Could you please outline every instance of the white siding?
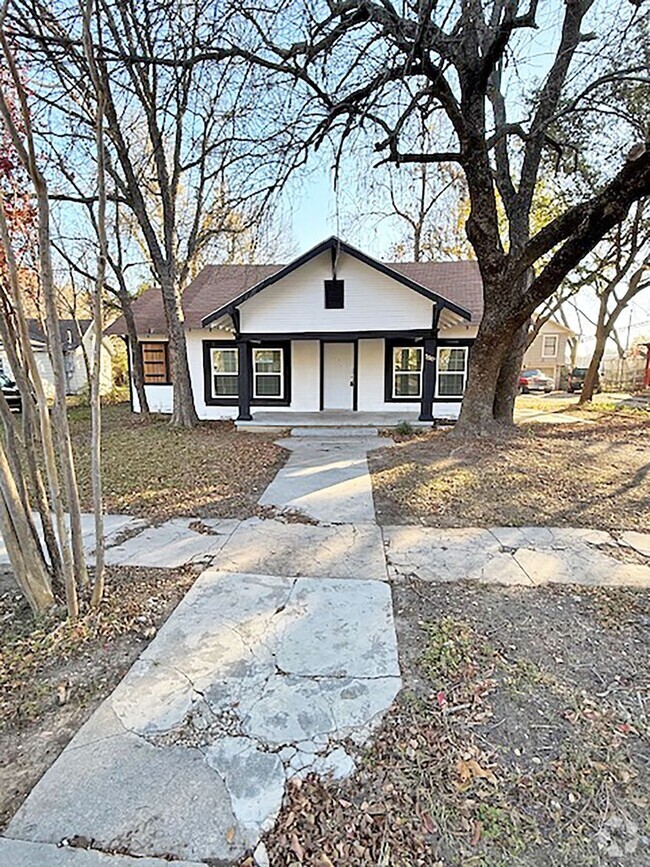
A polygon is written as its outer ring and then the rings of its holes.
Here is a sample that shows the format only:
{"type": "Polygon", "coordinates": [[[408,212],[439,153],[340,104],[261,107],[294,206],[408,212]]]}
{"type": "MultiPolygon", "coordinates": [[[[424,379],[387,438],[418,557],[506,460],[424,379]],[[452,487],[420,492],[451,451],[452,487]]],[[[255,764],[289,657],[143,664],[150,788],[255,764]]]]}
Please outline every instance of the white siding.
{"type": "MultiPolygon", "coordinates": [[[[384,398],[384,339],[360,339],[358,354],[358,411],[392,413],[397,417],[420,412],[420,401],[403,403],[386,402],[384,398]]],[[[291,406],[274,406],[252,407],[252,413],[267,411],[293,413],[318,412],[320,405],[320,349],[318,340],[292,341],[291,354],[291,406]]],[[[190,331],[186,336],[190,371],[194,392],[195,405],[199,418],[208,420],[233,419],[237,417],[238,406],[207,406],[204,399],[202,340],[234,339],[232,335],[222,332],[190,331]]],[[[147,385],[146,390],[151,412],[172,413],[172,386],[163,385],[147,385]]],[[[457,417],[460,407],[460,402],[441,403],[435,402],[434,407],[434,416],[440,418],[457,417]]],[[[133,389],[134,410],[139,411],[137,395],[133,389]]]]}
{"type": "Polygon", "coordinates": [[[344,254],[340,257],[337,269],[337,277],[345,281],[344,309],[324,309],[324,280],[332,277],[330,252],[328,250],[241,305],[241,329],[243,333],[293,333],[402,330],[430,328],[432,323],[433,302],[351,256],[344,254]]]}

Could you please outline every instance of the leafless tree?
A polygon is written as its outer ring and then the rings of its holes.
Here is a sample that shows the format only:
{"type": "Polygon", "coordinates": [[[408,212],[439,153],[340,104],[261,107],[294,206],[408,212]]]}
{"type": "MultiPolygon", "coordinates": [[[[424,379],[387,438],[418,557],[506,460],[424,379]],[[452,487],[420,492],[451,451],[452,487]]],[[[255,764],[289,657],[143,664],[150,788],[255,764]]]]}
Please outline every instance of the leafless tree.
{"type": "Polygon", "coordinates": [[[104,126],[106,96],[96,60],[92,36],[91,24],[94,11],[94,0],[86,0],[82,8],[83,26],[83,48],[95,95],[95,138],[97,158],[97,215],[96,224],[98,245],[97,258],[97,270],[93,300],[94,344],[90,371],[91,435],[91,466],[95,536],[95,570],[91,604],[96,608],[104,596],[105,547],[102,492],[101,455],[101,376],[103,317],[103,300],[108,254],[106,223],[107,198],[106,193],[106,156],[104,126]]]}
{"type": "Polygon", "coordinates": [[[531,216],[538,179],[545,161],[558,159],[573,146],[556,135],[562,117],[603,110],[600,99],[612,79],[638,82],[647,95],[648,75],[644,62],[621,63],[620,44],[632,45],[643,36],[635,22],[640,17],[634,4],[622,5],[617,16],[610,15],[597,37],[586,31],[586,16],[605,9],[593,0],[568,0],[557,9],[556,38],[548,68],[535,92],[511,96],[517,82],[512,68],[526,63],[526,42],[539,26],[538,0],[454,0],[445,4],[432,0],[396,4],[389,0],[333,0],[327,3],[304,4],[285,0],[270,10],[255,4],[235,4],[241,23],[227,42],[203,44],[201,58],[236,54],[262,66],[303,93],[306,107],[320,106],[321,116],[306,144],[317,148],[327,136],[338,135],[341,151],[360,126],[376,131],[376,151],[383,160],[397,165],[458,163],[465,175],[471,206],[466,228],[483,278],[485,309],[471,356],[469,378],[457,430],[458,434],[482,434],[512,423],[513,404],[529,320],[535,309],[555,292],[566,276],[628,212],[630,205],[650,192],[650,151],[645,144],[645,134],[630,126],[620,129],[610,164],[612,173],[594,193],[588,192],[532,234],[531,216]],[[441,117],[438,128],[446,128],[439,145],[420,152],[410,149],[414,126],[424,118],[441,117]],[[597,50],[583,63],[580,54],[591,40],[598,39],[597,50]],[[507,237],[505,244],[500,229],[499,201],[505,213],[507,237]],[[454,146],[445,144],[451,134],[454,146]]]}
{"type": "MultiPolygon", "coordinates": [[[[0,86],[0,115],[14,150],[33,187],[37,213],[38,267],[39,284],[45,308],[47,345],[54,378],[54,400],[51,417],[29,339],[18,272],[3,211],[0,227],[9,276],[7,281],[13,311],[17,320],[22,356],[27,362],[30,379],[38,403],[42,442],[52,505],[55,510],[58,537],[61,545],[68,612],[74,617],[78,612],[77,586],[88,584],[82,536],[80,505],[66,406],[66,383],[61,336],[59,329],[50,240],[50,213],[47,184],[39,166],[26,91],[17,69],[14,55],[6,35],[6,30],[3,26],[0,33],[0,44],[17,104],[15,117],[5,84],[0,86]],[[70,529],[65,524],[54,443],[64,482],[70,529]],[[67,539],[71,539],[71,552],[67,539]]],[[[10,486],[6,491],[5,506],[10,509],[10,486]]]]}
{"type": "Polygon", "coordinates": [[[598,310],[595,326],[595,344],[579,400],[581,404],[591,401],[597,386],[599,372],[608,340],[613,337],[620,315],[640,293],[650,288],[650,220],[647,213],[648,203],[638,202],[628,220],[616,227],[612,233],[594,252],[588,265],[590,273],[586,277],[598,300],[598,310]]]}
{"type": "MultiPolygon", "coordinates": [[[[172,423],[190,427],[196,420],[186,350],[181,299],[194,259],[217,236],[242,231],[242,219],[253,223],[263,211],[265,201],[288,171],[287,143],[293,132],[283,118],[259,115],[267,82],[230,56],[201,62],[200,46],[220,25],[221,16],[209,2],[188,4],[175,0],[153,0],[145,4],[100,0],[91,27],[98,76],[105,99],[106,171],[111,188],[108,196],[124,205],[135,218],[156,284],[161,288],[169,335],[174,399],[172,423]],[[231,217],[237,211],[237,226],[232,225],[231,217]],[[269,131],[275,132],[271,148],[269,131]]],[[[42,104],[48,106],[52,148],[60,150],[67,136],[66,153],[77,158],[92,129],[96,96],[82,43],[76,2],[56,4],[39,0],[15,0],[12,16],[13,36],[28,52],[32,63],[39,62],[48,84],[37,92],[42,104]]],[[[96,202],[96,191],[90,189],[85,198],[96,202]]]]}

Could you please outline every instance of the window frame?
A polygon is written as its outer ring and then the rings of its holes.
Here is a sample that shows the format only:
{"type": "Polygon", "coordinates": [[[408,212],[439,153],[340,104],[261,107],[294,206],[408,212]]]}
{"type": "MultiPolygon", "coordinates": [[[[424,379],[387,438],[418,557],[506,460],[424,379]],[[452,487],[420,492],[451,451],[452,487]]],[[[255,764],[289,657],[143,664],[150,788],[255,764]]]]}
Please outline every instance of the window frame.
{"type": "Polygon", "coordinates": [[[552,333],[548,334],[543,334],[542,337],[541,358],[557,358],[558,354],[559,342],[559,335],[556,333],[552,333]],[[551,355],[545,351],[546,345],[545,347],[546,341],[549,338],[554,340],[554,351],[551,355]]]}
{"type": "Polygon", "coordinates": [[[213,399],[218,401],[223,400],[238,400],[239,396],[239,347],[235,345],[233,346],[211,346],[209,350],[211,376],[210,381],[211,394],[213,399]],[[214,367],[214,352],[234,352],[236,359],[236,371],[221,372],[216,373],[214,367]],[[234,379],[237,387],[234,394],[217,394],[215,388],[215,379],[216,375],[229,377],[234,379]]]}
{"type": "Polygon", "coordinates": [[[168,386],[172,384],[170,374],[169,345],[169,341],[163,340],[139,340],[138,344],[143,373],[143,384],[146,386],[168,386]],[[144,356],[145,347],[149,347],[153,345],[163,347],[164,363],[164,372],[165,380],[149,381],[147,379],[146,365],[147,363],[144,356]]]}
{"type": "Polygon", "coordinates": [[[345,309],[345,284],[344,280],[338,279],[326,279],[324,282],[324,305],[325,309],[345,309]],[[333,301],[338,302],[340,299],[340,303],[332,303],[333,301]],[[335,297],[332,297],[333,293],[335,297]]]}
{"type": "Polygon", "coordinates": [[[393,400],[403,401],[418,402],[422,400],[423,386],[424,364],[424,346],[420,344],[406,345],[398,345],[392,346],[391,369],[391,395],[393,400]],[[419,352],[420,356],[420,365],[418,370],[412,370],[398,371],[396,368],[396,354],[404,350],[414,350],[419,352]],[[419,380],[419,388],[417,395],[401,395],[396,393],[396,384],[397,376],[418,376],[419,380]]]}
{"type": "Polygon", "coordinates": [[[434,395],[434,399],[444,402],[462,401],[466,390],[469,362],[469,358],[470,346],[463,344],[437,345],[436,354],[436,371],[434,395]],[[462,350],[464,354],[464,365],[462,371],[442,371],[440,368],[440,352],[450,350],[462,350]],[[440,376],[463,374],[463,383],[462,392],[458,394],[440,394],[440,376]]]}
{"type": "MultiPolygon", "coordinates": [[[[213,375],[212,352],[215,349],[236,349],[239,354],[240,349],[239,344],[234,340],[202,340],[203,382],[203,398],[206,406],[239,406],[239,394],[232,396],[226,396],[216,397],[213,393],[213,375]]],[[[239,363],[242,357],[238,355],[238,372],[239,370],[239,363]]]]}
{"type": "Polygon", "coordinates": [[[252,399],[256,401],[261,401],[280,402],[285,400],[285,352],[282,346],[253,346],[251,353],[252,393],[252,399]],[[275,352],[279,353],[280,361],[280,367],[279,371],[267,372],[258,372],[256,369],[256,362],[255,357],[257,352],[275,352]],[[259,376],[266,377],[279,377],[280,391],[279,395],[258,394],[257,389],[257,379],[259,376]]]}

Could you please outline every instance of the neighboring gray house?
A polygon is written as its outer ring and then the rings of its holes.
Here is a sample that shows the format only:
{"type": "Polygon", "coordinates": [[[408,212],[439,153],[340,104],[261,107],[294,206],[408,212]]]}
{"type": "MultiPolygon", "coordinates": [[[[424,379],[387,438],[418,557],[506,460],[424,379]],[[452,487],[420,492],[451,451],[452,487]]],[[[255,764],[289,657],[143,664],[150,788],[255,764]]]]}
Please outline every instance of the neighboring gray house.
{"type": "MultiPolygon", "coordinates": [[[[82,394],[87,388],[88,384],[84,353],[91,360],[94,344],[94,327],[91,320],[59,319],[59,329],[63,346],[66,381],[66,393],[70,395],[82,394]]],[[[46,391],[51,396],[54,391],[53,373],[42,326],[38,319],[29,319],[28,324],[31,344],[46,391]]],[[[108,393],[112,388],[112,348],[108,339],[104,338],[102,345],[102,372],[101,393],[108,393]]],[[[0,341],[0,367],[7,375],[12,376],[5,350],[0,341]]]]}
{"type": "MultiPolygon", "coordinates": [[[[328,423],[333,417],[375,423],[457,417],[465,390],[469,356],[482,312],[482,286],[477,264],[469,261],[385,264],[333,236],[287,265],[208,265],[186,289],[182,298],[190,373],[197,413],[201,419],[236,419],[238,427],[272,424],[328,423]]],[[[141,352],[149,407],[155,412],[171,412],[172,392],[166,323],[160,290],[150,288],[132,304],[139,340],[129,353],[141,352]]],[[[121,317],[106,330],[108,334],[125,336],[126,328],[121,317]]],[[[137,396],[132,388],[132,407],[137,411],[137,396]]]]}

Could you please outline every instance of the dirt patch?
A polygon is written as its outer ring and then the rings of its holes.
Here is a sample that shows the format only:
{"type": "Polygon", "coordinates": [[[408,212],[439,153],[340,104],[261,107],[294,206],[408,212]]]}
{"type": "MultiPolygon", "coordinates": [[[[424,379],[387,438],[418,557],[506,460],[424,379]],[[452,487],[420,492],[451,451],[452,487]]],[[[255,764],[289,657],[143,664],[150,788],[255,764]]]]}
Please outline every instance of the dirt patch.
{"type": "Polygon", "coordinates": [[[101,702],[115,687],[197,577],[193,570],[159,570],[113,567],[107,571],[107,595],[100,611],[87,614],[74,623],[65,620],[62,611],[35,622],[21,596],[13,590],[1,593],[0,605],[0,832],[37,781],[53,762],[75,733],[101,702]]]}
{"type": "Polygon", "coordinates": [[[383,525],[413,523],[444,527],[536,525],[590,527],[606,529],[647,529],[647,516],[650,512],[650,415],[615,413],[593,424],[549,425],[537,424],[519,428],[513,435],[503,439],[460,440],[438,430],[368,455],[378,520],[383,525]]]}
{"type": "MultiPolygon", "coordinates": [[[[180,516],[245,518],[254,514],[258,498],[286,460],[287,452],[274,444],[272,436],[237,431],[232,422],[202,422],[193,430],[172,428],[166,416],[142,416],[131,412],[127,404],[103,407],[102,467],[106,512],[136,515],[157,522],[180,516]]],[[[83,510],[92,510],[89,443],[90,417],[87,407],[77,407],[70,410],[71,430],[83,510]]]]}
{"type": "Polygon", "coordinates": [[[650,864],[647,697],[649,592],[555,587],[536,589],[487,587],[465,584],[431,586],[417,582],[395,588],[396,614],[405,689],[361,760],[355,777],[339,785],[312,778],[290,786],[279,821],[266,840],[272,865],[390,865],[394,867],[473,867],[611,864],[634,867],[650,864]]]}

